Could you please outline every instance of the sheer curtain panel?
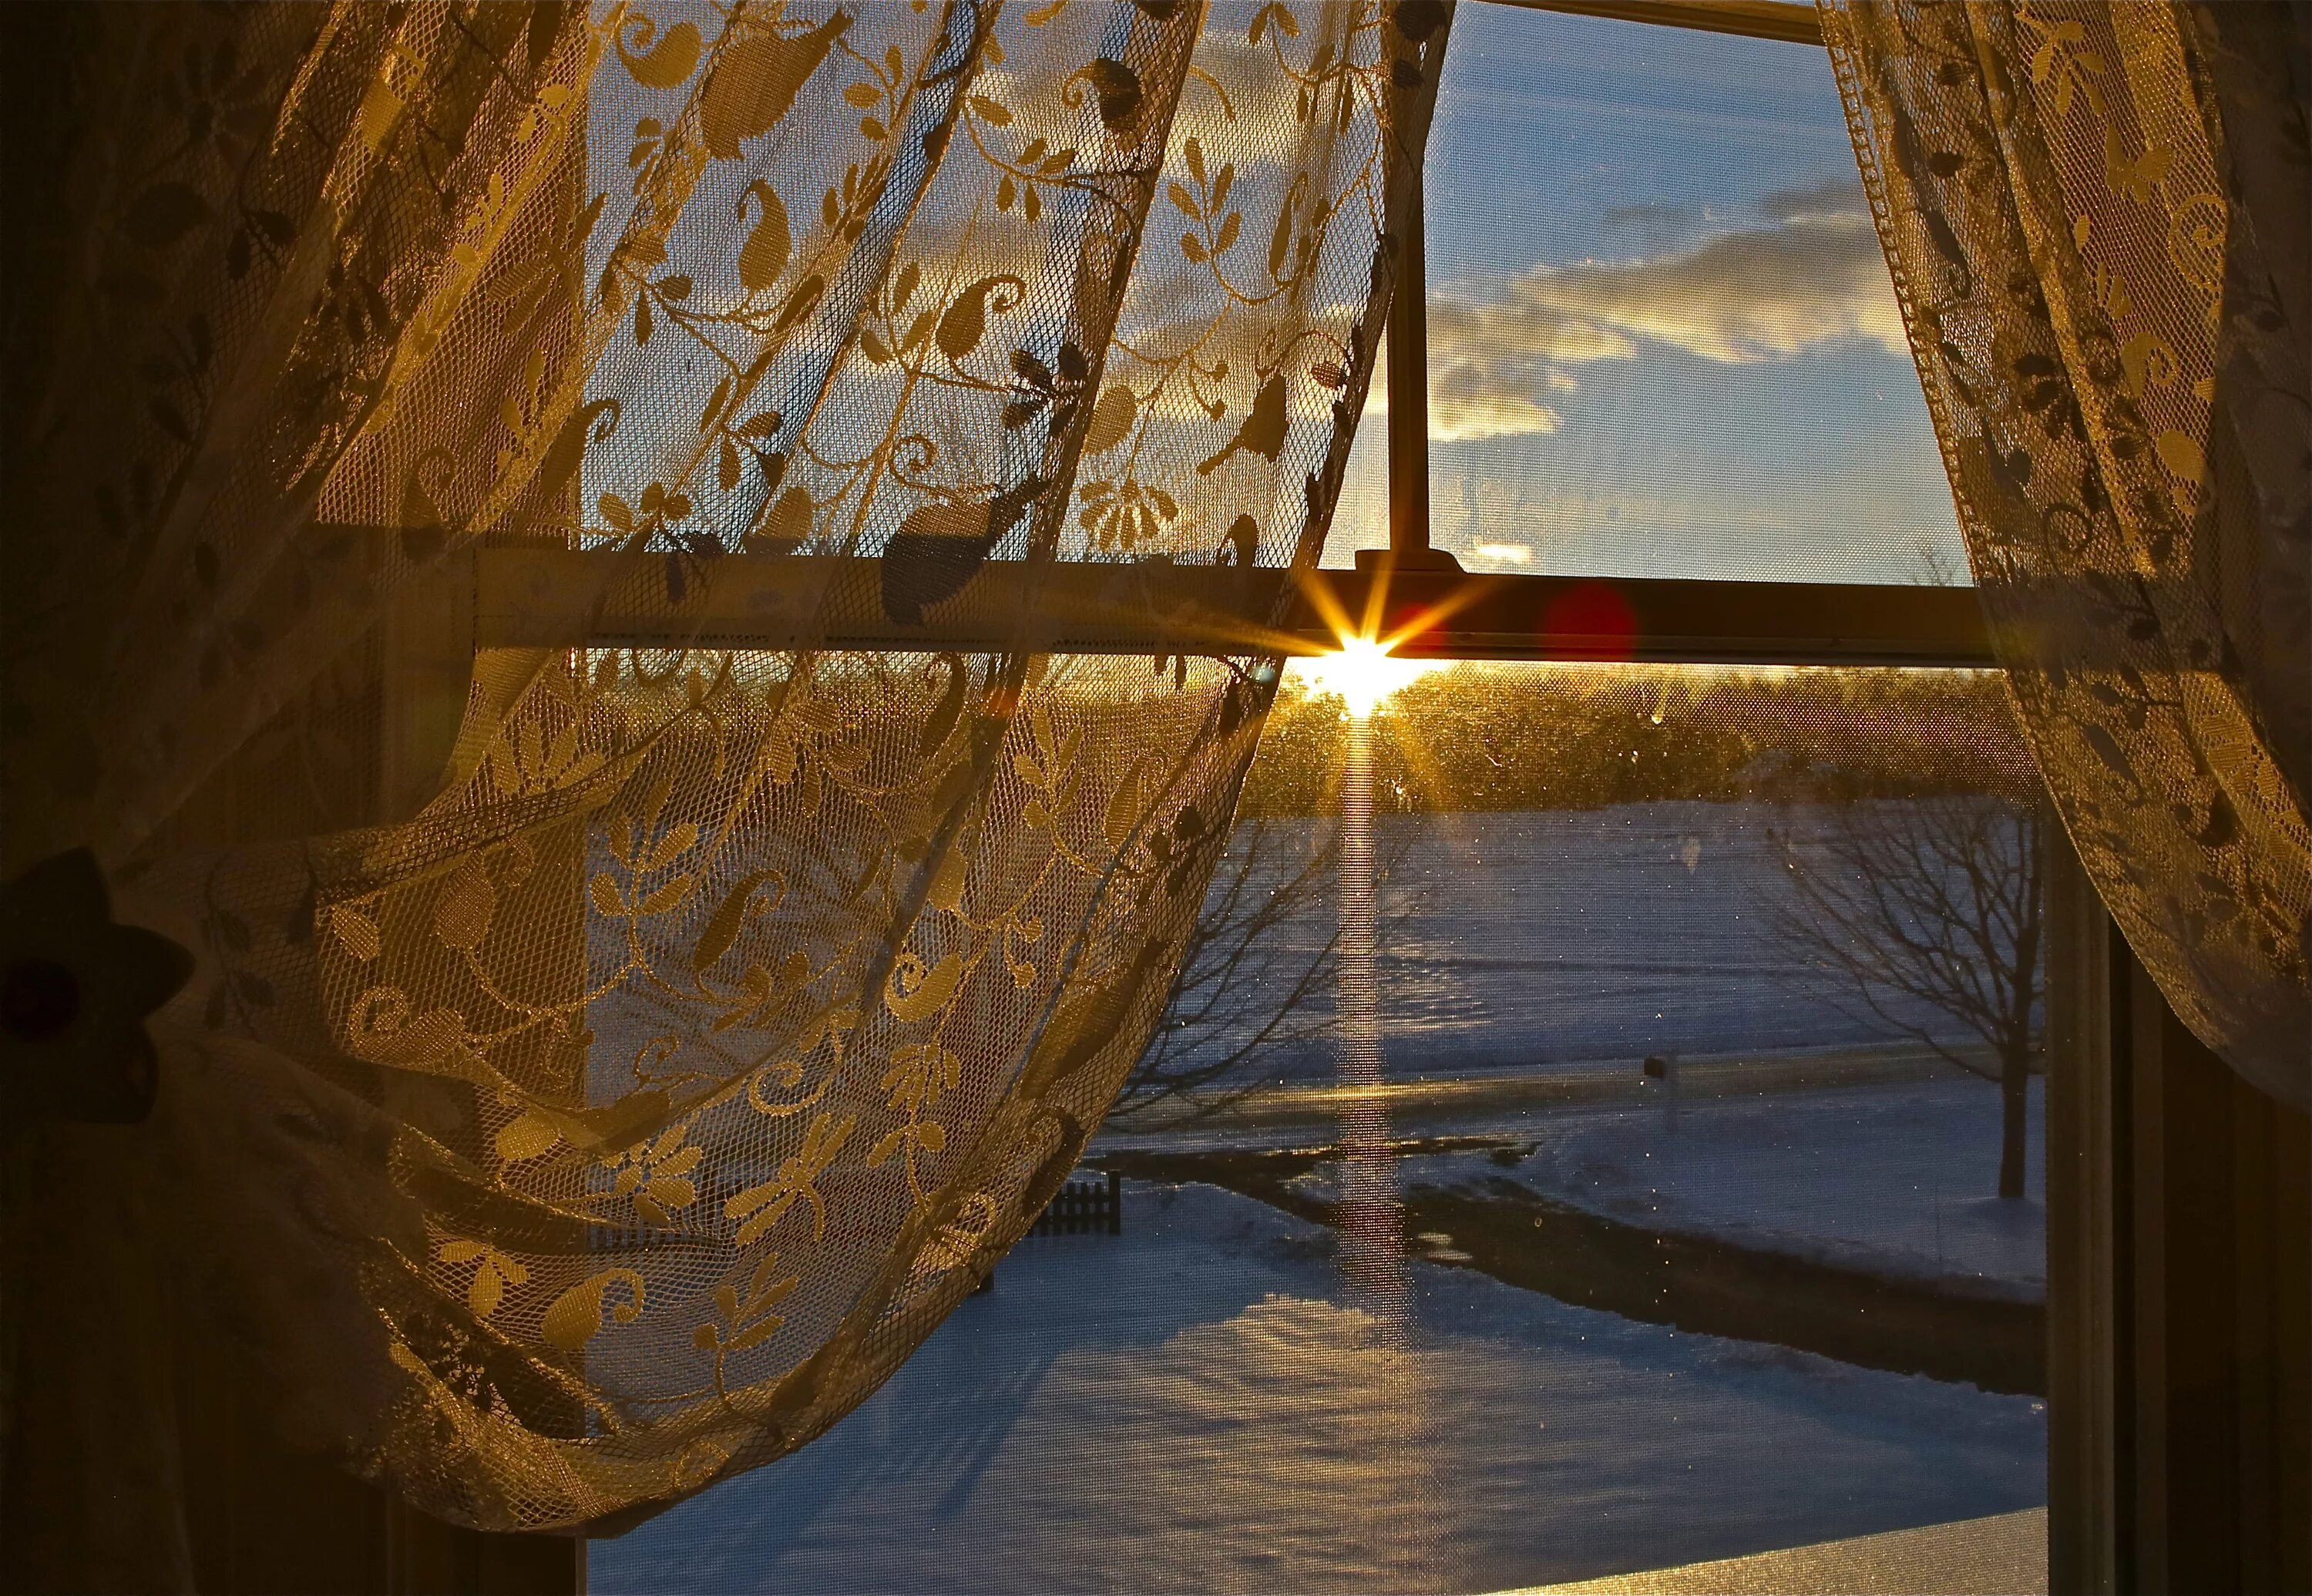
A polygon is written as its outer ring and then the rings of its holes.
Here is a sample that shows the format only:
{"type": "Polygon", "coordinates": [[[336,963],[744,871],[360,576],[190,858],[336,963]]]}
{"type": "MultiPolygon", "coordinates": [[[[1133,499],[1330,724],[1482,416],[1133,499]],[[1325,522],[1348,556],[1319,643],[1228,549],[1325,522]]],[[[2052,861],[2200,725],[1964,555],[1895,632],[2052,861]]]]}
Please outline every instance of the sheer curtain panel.
{"type": "Polygon", "coordinates": [[[2073,844],[2113,915],[2183,1021],[2250,1082],[2299,1109],[2312,1097],[2312,999],[2307,985],[2308,910],[2312,910],[2312,284],[2306,108],[2312,84],[2305,8],[2288,4],[1930,4],[1922,0],[1823,0],[1823,23],[1984,601],[2023,722],[2073,844]]]}
{"type": "Polygon", "coordinates": [[[1312,564],[1329,521],[1396,267],[1388,224],[1420,153],[1450,6],[1073,0],[465,4],[59,7],[29,21],[8,320],[7,874],[80,845],[94,850],[120,920],[162,930],[197,957],[185,993],[157,1017],[158,1101],[140,1126],[12,1125],[7,1300],[11,1539],[52,1568],[132,1534],[161,1581],[188,1460],[171,1453],[171,1337],[215,1337],[274,1425],[455,1522],[491,1530],[610,1528],[809,1443],[885,1379],[1031,1223],[1098,1124],[1164,999],[1277,678],[1273,657],[1073,655],[941,644],[941,609],[997,562],[1035,573],[1058,563],[1312,564]],[[791,582],[810,645],[776,652],[670,645],[741,566],[868,556],[884,621],[924,629],[918,650],[844,650],[844,594],[791,582]],[[574,579],[507,599],[568,646],[471,649],[475,548],[565,550],[574,579]],[[608,618],[641,616],[657,641],[630,646],[608,618]]]}

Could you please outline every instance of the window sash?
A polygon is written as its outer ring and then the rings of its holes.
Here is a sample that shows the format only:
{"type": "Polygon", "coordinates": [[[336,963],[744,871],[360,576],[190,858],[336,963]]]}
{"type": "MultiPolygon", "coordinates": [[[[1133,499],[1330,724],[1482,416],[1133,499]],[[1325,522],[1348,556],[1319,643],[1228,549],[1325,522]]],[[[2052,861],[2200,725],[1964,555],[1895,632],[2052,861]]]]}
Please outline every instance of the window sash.
{"type": "MultiPolygon", "coordinates": [[[[1018,650],[1132,653],[1271,652],[1294,657],[1333,653],[1345,634],[1384,637],[1407,656],[1522,661],[1615,660],[1642,662],[1990,668],[1994,662],[1978,600],[1972,589],[1926,585],[1598,578],[1468,573],[1430,542],[1424,197],[1418,174],[1401,194],[1406,258],[1387,328],[1389,548],[1361,551],[1357,569],[1295,572],[1175,565],[990,562],[968,589],[918,627],[891,622],[880,607],[880,563],[872,558],[724,553],[685,603],[621,611],[590,596],[614,593],[609,553],[554,547],[479,547],[469,555],[474,643],[477,647],[697,646],[882,650],[1018,650]]],[[[1813,6],[1782,0],[1498,0],[1520,7],[1818,45],[1823,36],[1813,6]]]]}

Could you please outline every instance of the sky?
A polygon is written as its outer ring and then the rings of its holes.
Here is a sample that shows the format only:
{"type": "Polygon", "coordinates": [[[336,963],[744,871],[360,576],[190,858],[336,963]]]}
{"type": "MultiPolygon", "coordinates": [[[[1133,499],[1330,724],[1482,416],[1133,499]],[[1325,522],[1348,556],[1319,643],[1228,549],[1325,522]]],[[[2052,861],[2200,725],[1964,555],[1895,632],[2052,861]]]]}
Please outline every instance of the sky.
{"type": "MultiPolygon", "coordinates": [[[[1427,162],[1432,538],[1472,568],[1600,574],[1878,582],[1965,581],[1965,556],[1926,410],[1857,173],[1828,57],[1819,48],[1473,4],[1456,15],[1427,162]]],[[[1387,541],[1380,378],[1377,379],[1326,560],[1387,541]]]]}
{"type": "MultiPolygon", "coordinates": [[[[1427,163],[1432,538],[1471,568],[1602,575],[1900,582],[1964,580],[1966,562],[1893,293],[1861,191],[1827,55],[1821,48],[1473,3],[1454,21],[1427,163]]],[[[585,456],[584,504],[680,478],[720,368],[690,341],[673,335],[611,350],[589,385],[590,399],[619,401],[633,418],[585,456]]],[[[769,217],[758,178],[778,176],[796,244],[816,225],[819,126],[792,118],[748,146],[749,161],[711,163],[670,249],[678,262],[734,261],[769,217]]],[[[626,225],[633,160],[655,147],[655,118],[679,99],[626,62],[645,31],[637,17],[590,104],[592,185],[617,201],[588,241],[590,281],[626,225]]],[[[977,168],[912,221],[905,250],[950,297],[963,278],[1003,272],[1025,228],[1022,212],[979,217],[986,259],[954,259],[959,211],[985,198],[977,168]]],[[[1206,51],[1244,125],[1232,138],[1206,128],[1207,148],[1237,148],[1251,219],[1273,214],[1283,171],[1257,158],[1291,110],[1248,86],[1276,79],[1248,44],[1206,51]]],[[[1241,459],[1230,474],[1172,473],[1180,513],[1162,533],[1205,552],[1248,505],[1272,531],[1300,511],[1298,472],[1273,472],[1267,510],[1241,459]]],[[[1383,379],[1379,373],[1325,553],[1331,565],[1387,540],[1383,379]]],[[[942,425],[935,404],[924,411],[947,457],[935,475],[948,484],[1007,479],[1008,431],[942,425]]],[[[1169,222],[1125,307],[1126,329],[1160,346],[1139,322],[1183,320],[1164,288],[1203,279],[1174,249],[1169,222]]],[[[1212,422],[1177,383],[1157,401],[1152,371],[1122,362],[1109,380],[1137,388],[1151,435],[1193,422],[1192,460],[1210,452],[1212,422]]],[[[731,491],[691,472],[700,525],[753,524],[768,490],[744,472],[731,491]]],[[[819,390],[815,333],[751,402],[784,413],[819,390]]],[[[1042,56],[1094,48],[1113,14],[1078,7],[1035,33],[1042,56]]],[[[875,415],[896,369],[854,359],[844,373],[848,413],[875,415]]],[[[1251,402],[1252,348],[1221,340],[1200,358],[1228,358],[1233,381],[1214,386],[1239,411],[1251,402]]],[[[1047,306],[997,307],[1013,346],[1056,338],[1047,306]]],[[[703,0],[657,0],[656,38],[683,24],[711,37],[719,24],[703,0]]],[[[693,314],[754,294],[727,263],[698,277],[693,314]]],[[[914,499],[885,494],[864,548],[893,530],[914,499]]],[[[1214,118],[1222,99],[1193,84],[1181,116],[1214,118]]],[[[922,33],[894,9],[872,15],[889,34],[922,33]]],[[[1213,23],[1216,39],[1241,36],[1243,5],[1213,23]]],[[[867,90],[862,66],[838,57],[848,89],[867,90]]],[[[845,516],[821,515],[820,536],[857,531],[845,516]]],[[[1312,382],[1295,385],[1293,404],[1328,402],[1312,382]]],[[[840,484],[823,471],[810,478],[823,504],[840,484]]]]}

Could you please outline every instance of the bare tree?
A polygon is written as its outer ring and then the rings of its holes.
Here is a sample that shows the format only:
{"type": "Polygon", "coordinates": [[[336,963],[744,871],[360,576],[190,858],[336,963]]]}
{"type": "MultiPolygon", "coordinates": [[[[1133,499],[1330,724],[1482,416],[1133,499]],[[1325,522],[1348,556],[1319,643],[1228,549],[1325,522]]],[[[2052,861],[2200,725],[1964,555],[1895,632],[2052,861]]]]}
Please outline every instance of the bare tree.
{"type": "MultiPolygon", "coordinates": [[[[1126,1121],[1168,1103],[1186,1118],[1202,1118],[1228,1108],[1262,1083],[1262,1056],[1318,1048],[1332,1034],[1340,931],[1332,906],[1341,865],[1337,829],[1310,830],[1291,819],[1248,818],[1239,820],[1183,952],[1180,969],[1163,1016],[1110,1113],[1111,1121],[1126,1121]]],[[[1410,840],[1393,826],[1383,842],[1377,872],[1385,879],[1410,840]]]]}
{"type": "Polygon", "coordinates": [[[1768,911],[1771,934],[1830,976],[1840,1003],[1921,1042],[1954,1066],[2001,1085],[2003,1127],[1997,1191],[2003,1199],[2025,1195],[2027,1097],[2042,993],[2043,845],[2036,809],[1987,794],[1959,794],[1826,805],[1820,833],[1770,829],[1793,890],[1768,911]],[[1991,1066],[1950,1044],[1951,1026],[1989,1048],[1991,1066]]]}

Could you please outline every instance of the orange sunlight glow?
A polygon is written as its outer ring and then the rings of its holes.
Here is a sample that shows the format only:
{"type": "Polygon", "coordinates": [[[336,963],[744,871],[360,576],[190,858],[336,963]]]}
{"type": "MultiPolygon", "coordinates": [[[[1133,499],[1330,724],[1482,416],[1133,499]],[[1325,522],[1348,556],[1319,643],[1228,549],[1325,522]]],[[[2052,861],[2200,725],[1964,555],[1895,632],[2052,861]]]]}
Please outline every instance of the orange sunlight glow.
{"type": "Polygon", "coordinates": [[[1353,717],[1366,719],[1387,698],[1425,674],[1441,668],[1441,662],[1399,659],[1390,654],[1387,645],[1366,636],[1343,638],[1337,653],[1298,660],[1292,662],[1317,690],[1341,697],[1353,717]]]}

